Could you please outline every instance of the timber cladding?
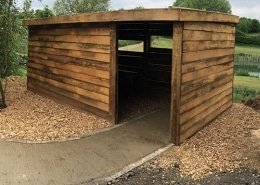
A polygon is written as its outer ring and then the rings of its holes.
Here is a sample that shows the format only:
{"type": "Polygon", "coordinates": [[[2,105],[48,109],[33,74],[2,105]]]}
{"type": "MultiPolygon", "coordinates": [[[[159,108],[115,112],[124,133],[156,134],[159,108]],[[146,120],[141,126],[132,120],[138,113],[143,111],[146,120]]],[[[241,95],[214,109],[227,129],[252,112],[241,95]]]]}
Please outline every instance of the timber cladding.
{"type": "Polygon", "coordinates": [[[28,89],[38,93],[87,111],[107,119],[113,123],[117,123],[118,112],[118,87],[119,69],[133,72],[131,68],[137,68],[144,72],[145,80],[166,82],[171,90],[170,131],[170,141],[178,145],[201,129],[232,105],[233,74],[235,39],[235,27],[239,20],[237,16],[227,14],[179,8],[167,8],[165,9],[154,9],[119,11],[103,12],[87,14],[79,14],[43,19],[25,20],[24,24],[29,26],[28,61],[28,89]],[[119,51],[117,44],[119,39],[144,41],[145,48],[143,52],[134,54],[130,52],[119,51]],[[172,49],[155,49],[150,47],[151,35],[167,36],[173,40],[172,49]]]}
{"type": "Polygon", "coordinates": [[[81,24],[39,25],[29,27],[28,60],[28,89],[69,104],[91,112],[104,117],[108,117],[109,113],[110,78],[111,56],[111,24],[103,24],[79,23],[81,24]]]}
{"type": "Polygon", "coordinates": [[[183,48],[182,53],[181,71],[180,100],[180,116],[179,125],[180,142],[181,142],[193,135],[208,123],[232,105],[233,66],[234,64],[235,30],[235,24],[215,23],[189,22],[185,22],[183,28],[183,37],[182,44],[183,48]]]}

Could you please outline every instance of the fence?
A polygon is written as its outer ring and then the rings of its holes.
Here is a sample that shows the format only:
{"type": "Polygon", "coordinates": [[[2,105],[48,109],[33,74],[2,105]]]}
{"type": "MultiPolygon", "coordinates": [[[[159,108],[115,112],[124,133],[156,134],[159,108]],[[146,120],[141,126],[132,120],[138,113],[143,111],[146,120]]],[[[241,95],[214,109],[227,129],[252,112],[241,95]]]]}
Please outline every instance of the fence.
{"type": "Polygon", "coordinates": [[[244,66],[257,66],[257,68],[260,68],[260,55],[242,54],[244,53],[240,54],[235,54],[235,61],[234,65],[237,66],[235,65],[244,66]]]}

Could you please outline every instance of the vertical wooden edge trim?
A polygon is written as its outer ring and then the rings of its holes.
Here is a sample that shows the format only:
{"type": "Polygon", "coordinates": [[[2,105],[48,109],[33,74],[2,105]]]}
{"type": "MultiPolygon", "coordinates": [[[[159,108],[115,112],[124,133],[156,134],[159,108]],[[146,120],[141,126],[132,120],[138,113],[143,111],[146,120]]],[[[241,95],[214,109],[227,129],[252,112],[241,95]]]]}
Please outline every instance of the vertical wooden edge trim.
{"type": "MultiPolygon", "coordinates": [[[[232,59],[233,63],[232,68],[233,71],[232,72],[233,76],[232,81],[232,105],[234,102],[234,70],[235,60],[234,62],[235,58],[235,51],[233,55],[233,61],[232,59]]],[[[235,47],[235,46],[234,45],[234,47],[235,47]]]]}
{"type": "Polygon", "coordinates": [[[110,30],[111,28],[110,35],[110,78],[109,101],[109,113],[110,121],[112,124],[116,124],[117,122],[117,79],[116,81],[117,75],[116,76],[117,70],[116,60],[117,44],[117,39],[116,34],[117,32],[116,27],[116,23],[111,23],[110,30]]]}
{"type": "Polygon", "coordinates": [[[172,69],[172,73],[171,102],[171,108],[170,129],[170,141],[174,143],[176,145],[180,145],[180,113],[181,83],[182,55],[183,41],[182,43],[183,37],[183,22],[174,22],[173,25],[173,38],[172,69]]]}

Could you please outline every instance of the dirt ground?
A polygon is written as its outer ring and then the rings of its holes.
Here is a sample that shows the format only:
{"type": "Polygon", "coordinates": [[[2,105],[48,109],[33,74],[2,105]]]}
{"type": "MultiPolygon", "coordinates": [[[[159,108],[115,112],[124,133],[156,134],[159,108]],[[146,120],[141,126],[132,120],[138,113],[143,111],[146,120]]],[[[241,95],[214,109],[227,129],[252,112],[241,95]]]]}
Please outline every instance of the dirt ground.
{"type": "MultiPolygon", "coordinates": [[[[260,184],[260,113],[259,106],[260,98],[256,97],[243,103],[236,103],[228,110],[210,124],[180,146],[175,146],[153,159],[122,176],[107,183],[106,184],[128,185],[141,184],[200,184],[204,185],[209,184],[232,184],[255,185],[260,184]]],[[[26,90],[26,77],[12,77],[8,79],[7,94],[7,108],[0,111],[0,138],[8,140],[35,142],[41,142],[56,141],[79,138],[86,135],[107,127],[111,126],[108,122],[103,119],[94,116],[74,109],[68,106],[57,103],[51,100],[37,95],[26,90]]],[[[153,101],[146,104],[154,109],[153,101]]],[[[167,100],[167,98],[158,104],[163,105],[167,100]]],[[[136,110],[131,108],[130,114],[136,114],[131,110],[136,110]]],[[[122,108],[122,115],[126,114],[122,108]]],[[[139,107],[143,109],[143,105],[139,107]]],[[[129,117],[122,116],[128,119],[129,117]]]]}

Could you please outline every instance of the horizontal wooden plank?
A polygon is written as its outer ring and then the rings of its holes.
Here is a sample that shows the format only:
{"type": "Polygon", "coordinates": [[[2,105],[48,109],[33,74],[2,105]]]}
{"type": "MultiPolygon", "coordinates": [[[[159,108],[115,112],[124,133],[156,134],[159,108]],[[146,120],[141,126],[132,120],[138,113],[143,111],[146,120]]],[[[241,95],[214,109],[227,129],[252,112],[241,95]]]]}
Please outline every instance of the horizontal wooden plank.
{"type": "Polygon", "coordinates": [[[235,24],[214,23],[212,22],[185,22],[184,25],[184,30],[190,30],[207,31],[213,32],[230,33],[235,33],[235,24]]]}
{"type": "Polygon", "coordinates": [[[235,46],[235,41],[221,40],[216,40],[214,41],[184,41],[183,44],[183,52],[190,52],[197,51],[210,50],[217,49],[230,48],[234,48],[235,46]]]}
{"type": "Polygon", "coordinates": [[[204,116],[198,116],[198,118],[191,121],[190,125],[182,125],[181,128],[182,132],[180,135],[180,141],[182,142],[186,139],[192,136],[198,131],[200,130],[208,124],[218,116],[232,106],[232,97],[233,96],[229,95],[228,96],[224,98],[220,101],[215,103],[214,105],[210,107],[206,110],[203,113],[204,116]]]}
{"type": "Polygon", "coordinates": [[[28,54],[28,57],[30,61],[32,58],[36,58],[40,59],[45,60],[44,63],[48,63],[46,62],[51,61],[59,62],[61,65],[66,64],[74,65],[79,66],[87,67],[96,69],[100,70],[109,71],[110,67],[110,63],[100,61],[96,61],[88,59],[84,59],[72,57],[55,55],[56,54],[51,54],[39,53],[30,51],[28,54]]]}
{"type": "Polygon", "coordinates": [[[175,7],[175,8],[152,9],[132,10],[115,11],[101,12],[85,14],[75,14],[64,16],[58,16],[50,18],[40,19],[24,20],[23,23],[25,25],[35,25],[50,24],[69,23],[92,22],[110,22],[133,21],[194,21],[217,22],[231,22],[238,23],[239,19],[238,16],[214,12],[210,12],[199,10],[195,10],[175,7]]]}
{"type": "Polygon", "coordinates": [[[212,58],[222,57],[223,56],[234,55],[235,49],[236,48],[228,48],[226,49],[219,49],[209,50],[199,51],[193,52],[183,53],[183,63],[195,61],[207,59],[212,58]]]}
{"type": "Polygon", "coordinates": [[[72,57],[79,58],[94,60],[99,61],[106,62],[110,62],[110,54],[106,53],[99,53],[83,51],[71,50],[59,49],[49,48],[37,47],[33,46],[29,46],[28,48],[30,52],[35,52],[48,54],[57,55],[72,57]]]}
{"type": "Polygon", "coordinates": [[[106,79],[109,79],[110,76],[109,71],[107,71],[99,70],[87,67],[80,66],[68,64],[61,64],[57,62],[48,60],[48,61],[37,58],[30,57],[28,61],[33,65],[33,63],[40,64],[42,64],[43,65],[41,69],[41,70],[45,71],[43,70],[50,71],[46,68],[48,67],[57,68],[57,69],[61,69],[65,70],[69,72],[73,72],[82,74],[86,74],[90,76],[106,79]]]}
{"type": "Polygon", "coordinates": [[[49,42],[49,41],[53,42],[57,42],[74,43],[84,43],[101,44],[110,45],[110,36],[88,36],[70,35],[56,35],[52,36],[48,35],[29,35],[29,41],[40,41],[49,42]]]}
{"type": "Polygon", "coordinates": [[[224,104],[232,97],[232,89],[228,89],[217,95],[213,97],[212,97],[202,104],[200,106],[196,107],[190,111],[192,115],[188,115],[188,113],[181,114],[180,118],[180,122],[181,128],[182,126],[181,132],[183,132],[192,126],[192,124],[198,121],[207,115],[203,113],[206,111],[211,107],[213,108],[211,109],[216,109],[218,101],[219,102],[221,102],[224,104]],[[229,97],[228,100],[226,99],[225,98],[225,97],[229,97]],[[214,104],[216,104],[216,107],[214,108],[214,104]],[[223,99],[226,100],[222,102],[223,99]]]}
{"type": "MultiPolygon", "coordinates": [[[[192,100],[191,101],[181,105],[180,112],[182,114],[186,116],[183,116],[183,120],[180,122],[182,123],[186,121],[187,121],[187,119],[192,117],[195,113],[196,114],[200,111],[199,107],[203,107],[204,106],[200,106],[209,100],[209,99],[217,95],[221,95],[224,91],[226,96],[228,93],[232,93],[232,81],[229,82],[220,87],[211,91],[204,93],[200,96],[192,100]],[[193,113],[194,111],[194,114],[193,113]]],[[[204,105],[205,107],[208,105],[204,105]]]]}
{"type": "MultiPolygon", "coordinates": [[[[97,101],[108,104],[109,100],[109,97],[105,95],[99,94],[95,92],[83,89],[82,88],[67,84],[57,81],[47,78],[44,77],[39,75],[34,74],[30,72],[29,74],[28,72],[28,76],[37,80],[45,84],[48,84],[54,87],[70,92],[73,94],[77,94],[84,97],[97,101]]],[[[78,101],[80,101],[79,99],[78,101]]]]}
{"type": "Polygon", "coordinates": [[[221,33],[205,31],[200,31],[188,30],[184,30],[183,35],[183,41],[208,41],[221,40],[228,41],[226,40],[233,41],[235,40],[235,34],[233,33],[221,33]]]}
{"type": "Polygon", "coordinates": [[[92,113],[95,115],[102,116],[100,117],[108,118],[108,105],[100,102],[97,102],[93,100],[81,96],[77,94],[74,94],[70,92],[48,85],[50,84],[45,84],[39,81],[28,76],[27,81],[28,79],[28,84],[27,88],[31,91],[41,95],[45,96],[61,103],[67,104],[73,106],[82,110],[89,111],[87,112],[92,113]]]}
{"type": "Polygon", "coordinates": [[[85,82],[89,83],[106,87],[109,87],[109,80],[95,77],[94,76],[90,76],[87,74],[83,74],[72,72],[71,72],[64,70],[56,68],[47,67],[43,65],[30,62],[28,64],[28,73],[30,73],[30,70],[33,69],[41,71],[44,71],[51,74],[55,75],[59,75],[74,79],[79,80],[81,80],[85,82]]]}
{"type": "Polygon", "coordinates": [[[234,55],[228,55],[230,56],[226,56],[220,57],[207,59],[199,61],[192,62],[188,63],[184,63],[184,65],[182,65],[182,72],[183,74],[192,72],[197,71],[204,68],[208,68],[209,67],[218,65],[229,62],[234,61],[234,55]]]}
{"type": "Polygon", "coordinates": [[[207,68],[205,68],[195,71],[183,74],[182,77],[182,83],[184,83],[190,81],[196,80],[202,78],[206,76],[208,76],[213,73],[216,73],[227,70],[228,69],[233,67],[233,61],[230,62],[219,64],[215,66],[211,66],[207,68]]]}
{"type": "Polygon", "coordinates": [[[29,41],[28,45],[31,46],[47,48],[63,49],[70,50],[86,51],[100,53],[110,53],[110,45],[101,44],[87,43],[73,43],[59,42],[55,42],[47,41],[49,42],[37,41],[29,41]]]}
{"type": "Polygon", "coordinates": [[[89,22],[83,22],[79,23],[75,23],[59,24],[50,24],[34,25],[30,25],[30,30],[34,30],[51,29],[59,29],[76,28],[88,28],[111,27],[111,23],[107,22],[97,22],[93,23],[89,22]]]}
{"type": "Polygon", "coordinates": [[[205,86],[205,85],[213,83],[223,79],[227,77],[228,76],[233,75],[233,68],[231,68],[225,71],[222,71],[218,73],[213,74],[208,76],[207,77],[192,81],[187,82],[181,85],[181,92],[182,96],[183,96],[188,93],[192,91],[196,91],[197,88],[200,88],[205,86]]]}
{"type": "Polygon", "coordinates": [[[109,96],[109,89],[108,87],[104,87],[97,84],[94,84],[86,82],[82,80],[75,79],[69,78],[66,76],[56,74],[52,74],[47,72],[42,71],[31,68],[29,68],[28,71],[28,73],[30,73],[44,77],[48,79],[50,79],[74,86],[82,88],[87,90],[90,91],[97,92],[95,93],[102,94],[108,96],[109,96]]]}
{"type": "Polygon", "coordinates": [[[56,24],[56,28],[49,28],[47,27],[43,29],[30,29],[29,32],[30,35],[51,35],[49,36],[57,35],[55,36],[62,35],[75,35],[94,36],[110,36],[110,27],[97,27],[94,25],[89,25],[92,27],[83,27],[83,29],[80,25],[76,25],[74,27],[64,28],[60,28],[60,26],[56,24]],[[76,26],[78,26],[80,27],[77,27],[76,26]]]}
{"type": "Polygon", "coordinates": [[[199,11],[192,9],[181,9],[180,12],[180,21],[197,21],[195,20],[202,22],[214,22],[231,23],[237,23],[239,22],[239,18],[240,17],[229,14],[224,14],[219,12],[205,11],[199,11]]]}
{"type": "Polygon", "coordinates": [[[233,79],[233,75],[230,75],[218,81],[213,82],[208,84],[204,84],[206,85],[201,87],[195,90],[191,91],[188,93],[181,96],[181,105],[182,105],[191,101],[201,96],[205,96],[203,95],[205,94],[219,88],[228,83],[232,83],[233,79]]]}

